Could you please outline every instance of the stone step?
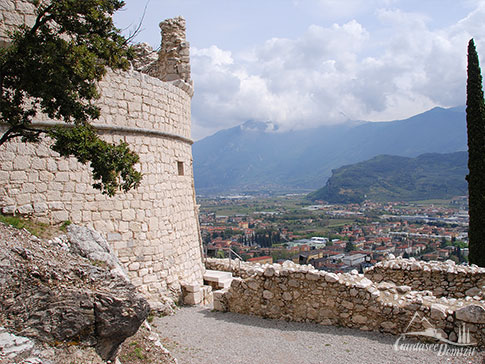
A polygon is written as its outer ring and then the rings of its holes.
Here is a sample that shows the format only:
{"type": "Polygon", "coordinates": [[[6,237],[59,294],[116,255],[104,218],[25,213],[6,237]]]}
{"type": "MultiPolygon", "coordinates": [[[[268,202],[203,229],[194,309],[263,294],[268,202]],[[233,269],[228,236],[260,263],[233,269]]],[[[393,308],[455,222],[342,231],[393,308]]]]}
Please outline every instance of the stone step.
{"type": "Polygon", "coordinates": [[[218,282],[219,287],[222,289],[228,289],[231,285],[232,282],[234,278],[232,277],[229,279],[225,279],[218,282]]]}
{"type": "Polygon", "coordinates": [[[206,271],[203,277],[206,281],[212,282],[216,282],[218,283],[224,280],[229,280],[233,278],[231,272],[218,271],[214,270],[206,270],[206,271]]]}
{"type": "Polygon", "coordinates": [[[227,289],[229,288],[231,284],[233,279],[232,274],[231,272],[218,271],[212,270],[206,270],[206,272],[204,275],[204,281],[211,285],[214,289],[227,289]]]}
{"type": "Polygon", "coordinates": [[[184,297],[184,304],[189,305],[197,305],[208,306],[212,305],[213,301],[212,292],[212,286],[201,286],[196,283],[193,284],[184,284],[182,285],[184,297]]]}

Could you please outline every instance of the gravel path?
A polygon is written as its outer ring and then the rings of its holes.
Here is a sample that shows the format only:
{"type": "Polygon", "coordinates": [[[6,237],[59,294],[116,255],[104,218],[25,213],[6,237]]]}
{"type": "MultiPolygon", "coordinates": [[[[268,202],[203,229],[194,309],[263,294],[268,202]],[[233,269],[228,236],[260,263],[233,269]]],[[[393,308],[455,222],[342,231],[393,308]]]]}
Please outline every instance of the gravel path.
{"type": "Polygon", "coordinates": [[[179,364],[276,364],[326,364],[367,363],[371,364],[442,363],[482,363],[480,353],[471,358],[458,358],[447,355],[439,357],[436,352],[422,352],[394,351],[393,346],[398,337],[378,333],[319,325],[281,321],[231,313],[222,313],[199,307],[182,307],[175,315],[155,319],[153,325],[162,338],[163,344],[177,359],[179,364]]]}

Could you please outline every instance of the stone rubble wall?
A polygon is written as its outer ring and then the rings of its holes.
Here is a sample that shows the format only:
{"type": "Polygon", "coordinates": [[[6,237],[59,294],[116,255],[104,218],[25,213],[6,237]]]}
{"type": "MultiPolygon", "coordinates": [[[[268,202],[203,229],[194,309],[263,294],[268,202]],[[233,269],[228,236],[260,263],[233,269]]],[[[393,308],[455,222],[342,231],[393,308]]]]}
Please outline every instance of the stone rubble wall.
{"type": "Polygon", "coordinates": [[[224,259],[214,258],[205,258],[205,265],[206,269],[211,270],[223,271],[227,272],[231,272],[234,277],[239,277],[245,279],[252,276],[257,268],[262,266],[258,263],[250,263],[242,261],[238,259],[231,259],[231,262],[229,262],[229,258],[224,259]]]}
{"type": "MultiPolygon", "coordinates": [[[[120,262],[124,265],[133,284],[143,291],[153,303],[166,295],[178,301],[181,297],[181,283],[202,284],[203,268],[193,176],[191,141],[191,99],[193,91],[189,76],[168,82],[133,69],[127,72],[109,71],[99,84],[101,96],[97,103],[101,110],[101,118],[93,122],[102,138],[110,142],[126,142],[140,157],[138,168],[143,173],[143,180],[137,189],[109,198],[93,188],[90,170],[73,158],[65,159],[49,149],[49,139],[39,144],[29,144],[14,140],[0,146],[0,211],[5,214],[31,215],[42,221],[57,223],[69,220],[74,223],[94,228],[106,238],[120,262]]],[[[32,22],[33,5],[24,0],[0,0],[0,40],[5,40],[5,30],[20,24],[32,22]]],[[[185,40],[185,20],[177,18],[170,23],[176,28],[172,31],[166,27],[167,37],[173,41],[174,33],[185,40]]],[[[33,123],[39,126],[49,126],[58,123],[39,114],[33,123]]]]}
{"type": "Polygon", "coordinates": [[[391,282],[397,285],[408,285],[414,290],[431,290],[435,296],[440,297],[445,296],[459,298],[478,295],[485,297],[484,286],[485,288],[485,268],[480,268],[476,266],[469,266],[457,265],[451,260],[444,262],[433,261],[429,262],[417,261],[413,258],[407,259],[390,259],[380,262],[366,271],[364,275],[371,280],[377,283],[382,282],[391,282]]]}
{"type": "Polygon", "coordinates": [[[162,80],[167,81],[182,80],[188,83],[191,83],[190,72],[191,74],[190,61],[189,43],[185,40],[186,24],[185,20],[181,17],[172,19],[168,19],[160,23],[160,27],[162,32],[162,42],[161,49],[159,53],[159,61],[162,80]]]}
{"type": "MultiPolygon", "coordinates": [[[[220,310],[255,315],[268,318],[302,322],[312,322],[327,325],[343,326],[368,331],[381,331],[398,335],[412,331],[422,331],[428,328],[434,328],[443,338],[456,343],[460,328],[465,324],[471,335],[472,341],[481,346],[485,346],[485,305],[480,297],[468,297],[461,299],[433,296],[432,291],[414,291],[408,286],[400,286],[386,282],[376,283],[356,272],[340,274],[319,271],[307,266],[300,266],[288,261],[282,264],[264,265],[255,265],[249,269],[244,266],[240,269],[248,270],[243,275],[248,278],[235,278],[227,291],[214,291],[214,308],[220,310]],[[426,319],[423,327],[422,318],[426,319]]],[[[212,262],[207,267],[215,267],[212,262]]]]}

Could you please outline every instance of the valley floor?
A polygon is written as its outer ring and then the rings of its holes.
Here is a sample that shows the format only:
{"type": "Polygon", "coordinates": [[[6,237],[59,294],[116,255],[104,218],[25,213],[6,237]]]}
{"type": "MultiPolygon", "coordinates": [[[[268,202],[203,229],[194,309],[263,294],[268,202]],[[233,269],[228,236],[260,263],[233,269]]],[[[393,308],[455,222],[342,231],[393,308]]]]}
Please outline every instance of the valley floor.
{"type": "Polygon", "coordinates": [[[209,308],[193,307],[182,307],[175,315],[155,319],[152,324],[161,337],[163,344],[177,360],[179,364],[218,364],[222,363],[233,364],[253,363],[258,364],[346,364],[372,363],[376,364],[405,363],[461,363],[483,363],[483,352],[467,358],[458,358],[447,355],[440,356],[435,352],[424,351],[420,352],[402,351],[395,351],[393,347],[397,337],[378,333],[319,325],[272,320],[251,316],[213,311],[209,308]]]}

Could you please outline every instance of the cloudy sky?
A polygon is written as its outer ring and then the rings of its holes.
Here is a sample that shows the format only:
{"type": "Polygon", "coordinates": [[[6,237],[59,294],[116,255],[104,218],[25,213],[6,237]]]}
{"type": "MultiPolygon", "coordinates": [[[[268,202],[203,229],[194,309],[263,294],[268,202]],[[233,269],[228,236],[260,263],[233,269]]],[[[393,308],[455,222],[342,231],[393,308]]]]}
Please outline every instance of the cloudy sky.
{"type": "Polygon", "coordinates": [[[322,124],[340,123],[348,119],[378,121],[405,118],[436,106],[450,107],[465,104],[467,40],[474,37],[483,65],[485,62],[485,0],[148,0],[125,0],[127,6],[115,16],[116,25],[128,35],[141,20],[145,4],[147,8],[141,32],[136,40],[147,42],[155,48],[160,44],[159,22],[164,19],[181,15],[187,19],[187,38],[191,45],[192,76],[196,90],[192,105],[192,137],[197,140],[215,132],[250,120],[273,121],[283,130],[313,127],[322,124]]]}

